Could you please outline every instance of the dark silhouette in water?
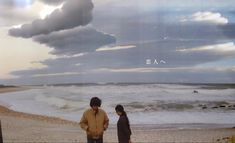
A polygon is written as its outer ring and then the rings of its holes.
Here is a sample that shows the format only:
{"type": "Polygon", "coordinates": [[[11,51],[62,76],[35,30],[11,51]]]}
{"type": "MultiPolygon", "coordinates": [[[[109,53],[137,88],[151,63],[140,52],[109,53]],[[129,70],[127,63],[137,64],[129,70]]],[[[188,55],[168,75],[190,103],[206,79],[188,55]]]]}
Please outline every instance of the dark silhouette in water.
{"type": "Polygon", "coordinates": [[[193,93],[200,93],[196,90],[194,90],[193,93]]]}

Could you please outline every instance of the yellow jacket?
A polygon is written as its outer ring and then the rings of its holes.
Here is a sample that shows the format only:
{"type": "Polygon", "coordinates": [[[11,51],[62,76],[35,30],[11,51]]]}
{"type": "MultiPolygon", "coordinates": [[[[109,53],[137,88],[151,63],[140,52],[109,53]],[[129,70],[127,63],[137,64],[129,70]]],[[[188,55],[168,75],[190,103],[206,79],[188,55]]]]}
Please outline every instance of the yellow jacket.
{"type": "Polygon", "coordinates": [[[89,138],[90,137],[94,139],[97,139],[103,136],[103,132],[108,128],[109,120],[107,115],[105,111],[101,109],[98,109],[98,111],[95,115],[95,111],[94,113],[93,109],[89,109],[85,111],[79,123],[81,128],[85,130],[89,138]]]}

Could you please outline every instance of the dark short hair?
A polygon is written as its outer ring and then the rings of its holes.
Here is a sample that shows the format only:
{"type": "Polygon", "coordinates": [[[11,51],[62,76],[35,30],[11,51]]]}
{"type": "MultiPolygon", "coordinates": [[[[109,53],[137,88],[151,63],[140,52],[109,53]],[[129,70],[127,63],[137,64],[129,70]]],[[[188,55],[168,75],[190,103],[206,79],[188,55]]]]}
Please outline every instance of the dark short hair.
{"type": "Polygon", "coordinates": [[[90,106],[93,107],[91,106],[96,106],[100,107],[101,105],[101,101],[102,103],[101,99],[100,99],[97,97],[92,97],[90,101],[90,106]]]}
{"type": "Polygon", "coordinates": [[[121,112],[123,113],[124,111],[124,107],[122,105],[118,104],[115,108],[116,111],[121,112]]]}

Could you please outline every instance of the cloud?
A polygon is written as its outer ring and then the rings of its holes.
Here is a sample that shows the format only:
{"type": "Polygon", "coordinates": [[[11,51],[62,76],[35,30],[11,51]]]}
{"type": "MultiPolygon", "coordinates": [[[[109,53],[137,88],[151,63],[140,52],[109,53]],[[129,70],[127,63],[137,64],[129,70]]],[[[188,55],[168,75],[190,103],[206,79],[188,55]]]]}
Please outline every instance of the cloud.
{"type": "Polygon", "coordinates": [[[32,77],[34,76],[29,75],[18,79],[3,81],[4,83],[13,84],[11,83],[30,84],[39,84],[68,83],[82,83],[113,82],[128,82],[149,83],[153,82],[164,83],[184,82],[189,83],[234,83],[235,75],[234,71],[234,67],[224,69],[212,68],[202,68],[188,67],[182,68],[176,67],[174,68],[169,68],[165,69],[157,68],[153,68],[137,69],[139,68],[131,69],[132,68],[126,69],[99,69],[88,72],[83,73],[79,74],[73,73],[66,75],[66,71],[64,76],[61,72],[60,76],[52,75],[46,75],[48,74],[32,77]]]}
{"type": "MultiPolygon", "coordinates": [[[[102,82],[100,81],[109,82],[125,82],[123,81],[132,82],[171,82],[175,81],[194,82],[226,82],[235,81],[230,77],[235,77],[234,68],[221,66],[199,67],[197,66],[205,63],[227,59],[235,56],[235,52],[226,52],[223,54],[219,54],[214,52],[201,50],[203,51],[183,52],[177,51],[177,48],[174,48],[175,44],[180,47],[185,45],[184,41],[176,43],[173,41],[168,41],[166,42],[156,42],[140,44],[136,45],[136,47],[123,50],[102,51],[85,54],[79,54],[79,56],[73,56],[54,59],[49,59],[40,63],[47,66],[47,68],[41,69],[18,71],[11,73],[14,75],[19,76],[23,79],[33,78],[38,81],[51,82],[61,82],[65,81],[76,82],[102,82]],[[161,60],[165,60],[166,64],[156,64],[146,65],[146,59],[153,59],[161,60]]],[[[195,47],[193,44],[186,49],[196,49],[204,46],[195,47]]]]}
{"type": "Polygon", "coordinates": [[[51,54],[62,55],[68,55],[72,56],[81,53],[91,52],[96,50],[97,48],[110,44],[114,43],[116,41],[115,37],[111,36],[111,35],[100,32],[90,27],[78,27],[73,29],[56,32],[51,33],[47,35],[42,35],[34,37],[34,40],[42,44],[45,44],[50,47],[54,48],[54,50],[51,54]]]}
{"type": "Polygon", "coordinates": [[[223,26],[220,26],[220,28],[224,35],[228,38],[234,39],[235,37],[235,25],[233,22],[232,24],[228,24],[223,26]]]}
{"type": "Polygon", "coordinates": [[[58,76],[62,76],[75,75],[79,75],[82,73],[74,72],[62,72],[64,73],[60,73],[46,74],[40,74],[32,75],[32,77],[47,77],[58,76]]]}
{"type": "Polygon", "coordinates": [[[78,54],[71,55],[67,55],[57,56],[56,60],[57,59],[61,58],[64,59],[68,59],[78,57],[84,56],[85,55],[89,53],[80,53],[78,54]]]}
{"type": "Polygon", "coordinates": [[[93,4],[91,0],[68,0],[70,1],[66,1],[66,2],[61,9],[57,9],[44,19],[38,19],[34,21],[30,24],[25,24],[20,28],[14,28],[9,30],[9,34],[16,37],[20,37],[29,38],[37,35],[44,34],[48,34],[52,32],[57,31],[74,28],[74,27],[87,25],[92,19],[92,14],[93,4]]]}
{"type": "Polygon", "coordinates": [[[187,42],[187,40],[193,41],[199,44],[204,41],[210,42],[211,45],[216,41],[226,40],[231,39],[223,33],[225,32],[229,34],[235,33],[230,27],[223,29],[223,27],[227,27],[229,24],[224,25],[210,24],[203,22],[197,22],[179,23],[178,19],[189,12],[188,11],[179,13],[171,12],[168,13],[155,11],[151,13],[144,12],[137,15],[127,15],[121,16],[118,12],[114,11],[112,16],[108,16],[105,12],[94,13],[94,17],[97,17],[91,22],[94,26],[103,31],[114,34],[120,44],[121,45],[135,44],[135,42],[158,41],[175,40],[175,41],[179,40],[187,42]],[[106,24],[103,24],[104,19],[106,24]],[[171,20],[169,22],[166,20],[171,20]],[[176,19],[173,21],[172,19],[176,19]]]}
{"type": "Polygon", "coordinates": [[[41,13],[39,14],[41,19],[44,19],[54,11],[57,9],[61,9],[63,5],[61,4],[62,5],[54,6],[44,5],[43,9],[39,12],[41,13]]]}
{"type": "Polygon", "coordinates": [[[203,46],[194,48],[186,49],[179,49],[176,51],[185,52],[212,52],[221,53],[219,54],[224,53],[222,54],[226,53],[229,53],[234,52],[235,54],[235,46],[233,42],[229,42],[227,43],[219,44],[211,45],[203,46]]]}
{"type": "MultiPolygon", "coordinates": [[[[143,68],[150,67],[159,67],[161,68],[193,66],[200,64],[216,61],[229,58],[235,56],[235,52],[228,51],[220,52],[220,50],[228,49],[233,48],[233,44],[229,43],[216,44],[212,45],[205,43],[199,43],[192,41],[173,41],[169,40],[167,41],[158,41],[140,44],[136,44],[136,47],[123,50],[119,50],[101,51],[95,53],[91,53],[77,59],[70,59],[71,63],[78,61],[86,68],[90,67],[93,68],[135,68],[139,67],[143,68]],[[207,51],[203,50],[188,52],[183,52],[179,50],[186,49],[188,50],[193,49],[199,49],[202,47],[215,47],[216,49],[207,51]],[[162,60],[166,62],[165,64],[160,64],[156,65],[156,64],[147,65],[146,62],[147,58],[153,61],[157,60],[159,62],[162,60]],[[186,47],[184,48],[177,48],[179,47],[186,47]],[[97,60],[91,60],[95,58],[97,60]],[[104,60],[108,58],[110,60],[104,60]]],[[[53,62],[49,64],[53,66],[53,62]]],[[[80,67],[83,68],[83,66],[80,67]]]]}
{"type": "Polygon", "coordinates": [[[58,5],[66,1],[67,0],[38,0],[41,1],[44,3],[51,5],[58,5]]]}
{"type": "Polygon", "coordinates": [[[18,7],[14,6],[10,7],[8,6],[0,5],[1,12],[0,13],[0,26],[4,26],[9,27],[13,25],[18,25],[24,23],[30,22],[35,19],[37,19],[39,17],[38,13],[44,5],[42,3],[38,2],[34,2],[34,3],[26,8],[24,7],[18,7]]]}
{"type": "MultiPolygon", "coordinates": [[[[48,67],[48,68],[37,70],[30,70],[13,72],[12,75],[22,76],[26,76],[42,74],[48,74],[68,72],[73,72],[88,73],[97,69],[101,71],[108,71],[104,69],[112,69],[113,73],[129,73],[138,71],[143,73],[152,72],[169,72],[169,70],[176,68],[183,70],[187,70],[188,67],[196,66],[205,63],[217,61],[221,60],[225,60],[234,56],[235,56],[235,52],[228,52],[221,54],[209,51],[185,52],[178,51],[174,48],[175,44],[179,46],[184,44],[184,42],[178,43],[177,44],[173,42],[171,44],[169,41],[165,43],[158,42],[148,43],[136,45],[136,48],[132,48],[123,50],[102,51],[85,54],[79,54],[80,56],[65,57],[54,59],[49,59],[40,63],[48,67]],[[166,63],[159,64],[155,64],[147,65],[146,62],[147,59],[155,60],[155,58],[158,62],[162,60],[166,61],[166,63]]],[[[194,49],[198,48],[193,46],[186,49],[194,49]]],[[[199,72],[198,70],[194,72],[199,72]]]]}
{"type": "Polygon", "coordinates": [[[97,73],[100,72],[105,72],[122,73],[166,73],[177,72],[181,72],[186,71],[190,73],[200,73],[207,72],[209,73],[213,68],[213,71],[224,73],[222,72],[231,72],[235,71],[235,67],[225,67],[227,68],[221,67],[196,67],[192,66],[194,67],[183,67],[165,68],[159,68],[155,67],[147,68],[118,68],[114,69],[110,68],[103,68],[92,70],[91,72],[97,73]]]}
{"type": "Polygon", "coordinates": [[[19,7],[23,7],[33,4],[35,0],[1,0],[0,3],[1,6],[5,6],[14,7],[12,6],[19,7]]]}
{"type": "MultiPolygon", "coordinates": [[[[47,68],[36,70],[28,70],[11,72],[13,75],[17,75],[26,80],[31,78],[41,82],[88,82],[117,81],[154,82],[189,81],[193,82],[224,81],[231,81],[235,79],[234,71],[230,70],[225,70],[223,65],[220,69],[212,67],[205,69],[192,67],[207,63],[214,62],[227,59],[235,56],[234,52],[223,50],[229,47],[234,48],[233,40],[227,37],[221,27],[226,27],[230,24],[220,25],[222,24],[208,24],[208,22],[198,22],[180,23],[176,19],[174,22],[171,18],[177,19],[190,11],[181,11],[179,15],[174,11],[160,12],[156,10],[147,12],[138,10],[125,14],[126,11],[119,8],[114,9],[107,7],[113,10],[109,14],[106,9],[95,9],[94,18],[91,25],[99,30],[95,30],[90,27],[78,27],[67,30],[54,31],[46,35],[37,35],[33,37],[34,40],[41,43],[54,48],[54,54],[58,54],[60,58],[42,61],[41,64],[47,65],[47,68]],[[150,65],[146,65],[146,59],[157,60],[165,60],[166,64],[150,65]],[[118,44],[106,46],[106,44],[114,44],[115,38],[118,44]],[[112,33],[112,35],[106,34],[99,31],[104,31],[108,33],[112,33]],[[95,41],[97,36],[102,39],[95,41]],[[87,43],[89,48],[81,48],[86,46],[87,43]]],[[[229,27],[226,31],[231,30],[229,27]]]]}
{"type": "Polygon", "coordinates": [[[107,6],[110,7],[110,6],[115,9],[115,8],[123,10],[130,10],[130,8],[133,8],[141,10],[149,11],[158,10],[156,9],[164,10],[168,11],[176,9],[184,9],[188,10],[197,9],[207,9],[214,9],[218,8],[229,9],[233,9],[233,5],[235,5],[235,4],[234,0],[226,0],[226,2],[218,0],[206,0],[208,1],[202,0],[174,0],[170,2],[166,2],[165,0],[148,0],[148,2],[146,2],[143,0],[129,0],[124,2],[123,0],[93,0],[96,5],[98,4],[103,5],[107,8],[107,6]]]}
{"type": "Polygon", "coordinates": [[[97,49],[95,50],[98,51],[107,51],[120,50],[134,48],[137,46],[133,45],[123,45],[121,46],[109,47],[105,47],[97,49]]]}
{"type": "Polygon", "coordinates": [[[173,69],[176,69],[174,68],[131,68],[121,69],[123,68],[117,69],[101,68],[100,69],[96,69],[91,72],[107,72],[122,73],[143,73],[156,72],[154,73],[159,72],[168,72],[173,69]]]}
{"type": "Polygon", "coordinates": [[[203,12],[199,11],[199,12],[194,13],[191,17],[182,19],[181,21],[184,22],[190,21],[199,22],[203,22],[207,23],[218,24],[223,25],[228,23],[229,22],[227,18],[223,17],[220,13],[215,13],[208,11],[203,12]]]}

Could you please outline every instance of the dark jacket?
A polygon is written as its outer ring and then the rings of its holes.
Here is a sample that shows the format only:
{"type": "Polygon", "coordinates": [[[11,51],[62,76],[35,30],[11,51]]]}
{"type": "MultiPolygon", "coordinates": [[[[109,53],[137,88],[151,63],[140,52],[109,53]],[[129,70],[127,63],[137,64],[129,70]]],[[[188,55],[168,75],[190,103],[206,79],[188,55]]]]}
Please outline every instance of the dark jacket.
{"type": "Polygon", "coordinates": [[[117,123],[117,127],[118,139],[119,143],[129,143],[130,138],[131,134],[131,131],[129,127],[128,126],[128,122],[126,117],[124,116],[120,116],[118,121],[117,123]]]}

